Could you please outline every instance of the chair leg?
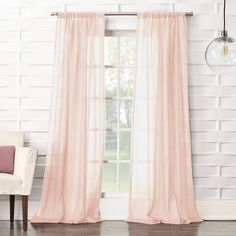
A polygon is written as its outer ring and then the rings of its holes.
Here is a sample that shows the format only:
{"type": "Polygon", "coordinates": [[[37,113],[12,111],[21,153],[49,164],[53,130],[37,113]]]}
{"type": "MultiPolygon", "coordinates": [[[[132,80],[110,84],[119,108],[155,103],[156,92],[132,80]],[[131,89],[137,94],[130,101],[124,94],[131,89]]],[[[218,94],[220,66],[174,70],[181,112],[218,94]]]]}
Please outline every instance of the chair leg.
{"type": "Polygon", "coordinates": [[[26,231],[27,231],[28,225],[28,196],[23,196],[22,194],[21,198],[22,196],[22,208],[23,224],[23,230],[26,231]]]}
{"type": "Polygon", "coordinates": [[[14,222],[14,215],[15,201],[15,195],[10,195],[10,222],[14,222]]]}

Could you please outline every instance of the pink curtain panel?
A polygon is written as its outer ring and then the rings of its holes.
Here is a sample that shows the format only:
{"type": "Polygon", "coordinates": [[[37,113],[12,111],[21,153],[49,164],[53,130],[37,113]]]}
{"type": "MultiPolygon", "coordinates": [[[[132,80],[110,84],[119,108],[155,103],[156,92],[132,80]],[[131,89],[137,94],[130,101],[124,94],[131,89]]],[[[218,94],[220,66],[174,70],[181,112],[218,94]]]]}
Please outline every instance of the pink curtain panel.
{"type": "Polygon", "coordinates": [[[186,38],[186,19],[184,13],[140,13],[138,17],[136,78],[135,85],[134,106],[132,136],[132,157],[131,184],[129,204],[129,214],[128,221],[152,224],[160,223],[179,224],[186,224],[201,221],[195,203],[192,179],[192,174],[188,99],[186,38]]]}
{"type": "MultiPolygon", "coordinates": [[[[178,13],[140,13],[138,17],[136,76],[134,102],[132,136],[131,184],[128,221],[152,224],[159,223],[184,224],[192,222],[201,221],[196,208],[193,189],[192,176],[190,136],[188,105],[186,44],[186,20],[184,14],[178,13]]],[[[55,80],[53,84],[52,105],[47,162],[40,205],[32,221],[36,223],[76,223],[97,222],[101,221],[99,210],[101,191],[101,180],[104,146],[105,127],[104,120],[105,111],[104,82],[104,47],[104,14],[86,13],[59,13],[57,24],[57,29],[55,54],[55,80]]]]}
{"type": "Polygon", "coordinates": [[[99,211],[99,207],[101,192],[101,180],[104,146],[104,132],[105,128],[104,121],[105,108],[104,87],[104,78],[103,74],[104,68],[103,58],[104,52],[104,15],[93,13],[59,13],[57,21],[56,46],[55,49],[55,74],[53,84],[51,111],[51,118],[49,136],[49,145],[41,199],[39,208],[32,220],[33,223],[56,223],[60,222],[65,223],[83,223],[90,222],[92,223],[101,221],[99,211]]]}

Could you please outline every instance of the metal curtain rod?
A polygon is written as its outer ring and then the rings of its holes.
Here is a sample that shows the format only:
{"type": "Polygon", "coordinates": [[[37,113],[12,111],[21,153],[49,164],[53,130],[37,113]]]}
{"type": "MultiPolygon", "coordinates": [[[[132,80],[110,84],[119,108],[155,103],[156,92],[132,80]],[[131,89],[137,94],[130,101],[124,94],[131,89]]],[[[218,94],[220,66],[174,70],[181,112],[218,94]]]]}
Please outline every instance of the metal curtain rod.
{"type": "MultiPolygon", "coordinates": [[[[106,11],[105,16],[136,16],[139,14],[136,12],[107,12],[106,11]]],[[[185,16],[193,16],[193,12],[185,12],[185,16]]],[[[52,11],[51,16],[57,16],[58,14],[58,12],[53,12],[52,11]]]]}

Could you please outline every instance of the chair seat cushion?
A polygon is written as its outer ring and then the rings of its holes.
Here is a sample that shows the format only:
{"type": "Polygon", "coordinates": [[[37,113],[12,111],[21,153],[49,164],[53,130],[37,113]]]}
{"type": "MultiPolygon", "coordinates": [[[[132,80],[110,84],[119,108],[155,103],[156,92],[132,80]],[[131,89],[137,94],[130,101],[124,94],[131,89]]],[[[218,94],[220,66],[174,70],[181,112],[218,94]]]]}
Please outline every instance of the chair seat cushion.
{"type": "Polygon", "coordinates": [[[22,185],[22,179],[20,177],[16,176],[10,174],[0,173],[0,194],[16,194],[20,193],[20,192],[22,185]]]}

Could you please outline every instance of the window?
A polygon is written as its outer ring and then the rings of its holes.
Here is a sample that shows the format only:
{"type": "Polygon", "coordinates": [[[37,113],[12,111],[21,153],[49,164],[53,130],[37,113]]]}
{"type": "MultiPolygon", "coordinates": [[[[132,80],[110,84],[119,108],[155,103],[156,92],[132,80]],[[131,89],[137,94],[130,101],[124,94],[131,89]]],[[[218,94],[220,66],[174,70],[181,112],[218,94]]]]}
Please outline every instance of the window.
{"type": "Polygon", "coordinates": [[[135,59],[135,37],[132,35],[121,35],[116,33],[111,36],[105,36],[105,80],[106,102],[106,136],[103,175],[103,185],[102,190],[104,198],[105,197],[112,193],[118,196],[129,191],[130,159],[130,139],[131,123],[133,94],[133,86],[135,67],[134,69],[135,59]]]}

